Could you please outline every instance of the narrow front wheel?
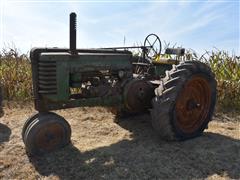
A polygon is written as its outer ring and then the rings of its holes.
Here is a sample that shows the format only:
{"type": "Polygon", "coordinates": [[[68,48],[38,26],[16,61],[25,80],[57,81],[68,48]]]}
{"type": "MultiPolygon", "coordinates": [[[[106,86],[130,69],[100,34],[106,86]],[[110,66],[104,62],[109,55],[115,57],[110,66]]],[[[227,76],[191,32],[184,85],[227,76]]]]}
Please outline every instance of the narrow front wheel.
{"type": "Polygon", "coordinates": [[[55,150],[65,146],[70,143],[71,133],[71,129],[69,123],[62,117],[54,113],[50,112],[46,113],[40,113],[33,116],[28,120],[23,129],[23,135],[22,133],[24,143],[26,147],[26,151],[32,155],[44,154],[45,153],[51,152],[55,150]]]}

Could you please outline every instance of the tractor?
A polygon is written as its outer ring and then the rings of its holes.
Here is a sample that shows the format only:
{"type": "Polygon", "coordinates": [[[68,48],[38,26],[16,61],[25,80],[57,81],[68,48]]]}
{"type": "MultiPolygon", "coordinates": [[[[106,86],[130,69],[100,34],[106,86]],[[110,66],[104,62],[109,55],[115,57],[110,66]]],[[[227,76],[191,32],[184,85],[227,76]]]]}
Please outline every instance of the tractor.
{"type": "Polygon", "coordinates": [[[38,112],[25,121],[22,132],[22,136],[27,152],[32,155],[38,155],[53,151],[66,145],[71,142],[71,129],[69,123],[62,117],[51,111],[62,109],[87,106],[87,107],[98,106],[110,107],[117,115],[126,114],[133,114],[146,112],[151,114],[151,123],[153,128],[163,139],[172,141],[185,140],[200,136],[207,127],[209,122],[212,118],[216,101],[216,82],[214,74],[208,66],[200,61],[184,60],[185,48],[166,48],[164,53],[162,53],[162,44],[160,38],[155,34],[148,35],[144,41],[143,46],[101,48],[93,49],[76,49],[76,13],[70,13],[70,48],[33,48],[30,53],[32,73],[34,101],[35,108],[38,112]],[[142,53],[134,53],[133,49],[138,49],[142,53]]]}

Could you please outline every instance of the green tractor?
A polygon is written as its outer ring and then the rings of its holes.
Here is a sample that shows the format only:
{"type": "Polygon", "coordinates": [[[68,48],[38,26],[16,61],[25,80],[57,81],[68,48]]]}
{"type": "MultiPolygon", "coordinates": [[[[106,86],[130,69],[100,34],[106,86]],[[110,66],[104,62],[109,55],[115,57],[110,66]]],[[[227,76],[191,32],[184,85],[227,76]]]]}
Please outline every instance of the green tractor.
{"type": "Polygon", "coordinates": [[[144,112],[149,112],[151,115],[151,124],[158,134],[165,140],[184,140],[196,137],[201,135],[211,119],[213,114],[216,100],[216,83],[214,75],[209,67],[204,63],[197,61],[184,61],[184,55],[185,49],[181,48],[167,48],[164,53],[161,53],[162,49],[161,42],[158,36],[154,34],[147,35],[143,46],[133,47],[117,47],[93,49],[76,49],[76,13],[70,13],[70,48],[33,48],[30,55],[32,70],[33,87],[35,108],[38,113],[29,118],[24,125],[22,132],[22,137],[26,147],[27,152],[33,155],[49,152],[62,147],[70,143],[71,135],[71,129],[69,123],[62,117],[50,111],[62,109],[86,106],[97,106],[114,107],[117,114],[132,114],[144,112]],[[142,54],[133,55],[131,49],[140,49],[142,54]]]}

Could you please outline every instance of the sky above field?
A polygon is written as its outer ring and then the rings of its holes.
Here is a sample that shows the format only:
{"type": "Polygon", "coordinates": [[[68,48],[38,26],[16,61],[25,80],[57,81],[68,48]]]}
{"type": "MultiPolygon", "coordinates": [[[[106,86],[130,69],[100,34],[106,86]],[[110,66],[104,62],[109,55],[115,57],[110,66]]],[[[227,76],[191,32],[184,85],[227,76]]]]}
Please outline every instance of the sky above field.
{"type": "Polygon", "coordinates": [[[134,0],[126,1],[107,1],[87,0],[83,1],[43,0],[30,1],[12,0],[1,0],[0,15],[0,48],[14,44],[21,52],[26,53],[33,47],[69,47],[69,13],[73,11],[77,13],[77,47],[80,48],[123,46],[125,36],[125,45],[130,46],[136,44],[141,45],[145,37],[150,33],[154,33],[158,35],[164,44],[169,42],[173,45],[180,46],[193,49],[199,53],[216,48],[226,50],[230,52],[234,51],[238,55],[240,54],[239,41],[239,1],[141,1],[134,0]]]}

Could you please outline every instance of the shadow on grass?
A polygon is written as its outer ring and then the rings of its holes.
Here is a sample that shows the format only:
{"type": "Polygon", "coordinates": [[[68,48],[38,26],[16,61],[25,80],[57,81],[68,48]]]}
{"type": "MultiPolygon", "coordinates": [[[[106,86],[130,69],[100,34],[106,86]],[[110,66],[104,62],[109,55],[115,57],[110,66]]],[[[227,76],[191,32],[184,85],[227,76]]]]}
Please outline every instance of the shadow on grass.
{"type": "Polygon", "coordinates": [[[0,123],[0,144],[5,142],[9,141],[9,140],[11,133],[11,129],[7,126],[3,124],[0,123]]]}
{"type": "Polygon", "coordinates": [[[90,151],[82,152],[72,144],[56,152],[45,155],[46,156],[32,158],[30,159],[36,169],[43,176],[56,175],[61,179],[176,179],[205,178],[214,174],[231,178],[236,179],[240,178],[240,165],[239,158],[240,141],[219,134],[207,132],[201,137],[182,142],[167,142],[160,140],[156,134],[152,130],[151,126],[148,122],[149,117],[146,115],[120,121],[119,125],[132,132],[132,140],[123,140],[105,147],[101,147],[90,151]]]}

